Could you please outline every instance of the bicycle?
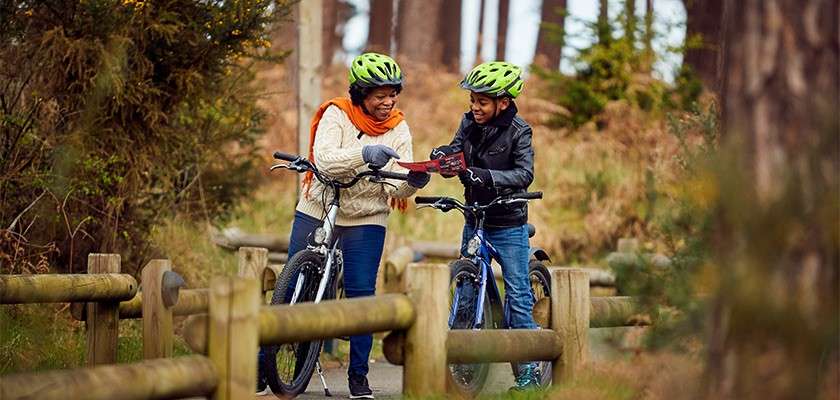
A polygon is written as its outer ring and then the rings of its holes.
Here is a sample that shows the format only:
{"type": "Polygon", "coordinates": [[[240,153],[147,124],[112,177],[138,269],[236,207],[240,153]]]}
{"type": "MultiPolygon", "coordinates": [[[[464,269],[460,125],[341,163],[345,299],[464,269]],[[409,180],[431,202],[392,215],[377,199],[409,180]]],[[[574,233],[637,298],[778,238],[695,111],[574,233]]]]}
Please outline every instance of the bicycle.
{"type": "MultiPolygon", "coordinates": [[[[429,207],[446,212],[456,209],[466,216],[469,212],[475,217],[476,229],[466,247],[466,256],[450,263],[451,272],[450,287],[451,309],[448,322],[450,329],[496,329],[508,327],[508,310],[502,299],[494,278],[490,257],[499,259],[499,253],[484,236],[484,223],[487,209],[494,206],[520,203],[542,198],[542,192],[531,192],[498,197],[485,205],[474,204],[468,205],[449,197],[433,197],[419,196],[414,199],[419,208],[429,207]],[[461,296],[471,293],[476,294],[473,301],[462,301],[461,296]]],[[[449,364],[449,379],[452,386],[463,395],[474,397],[480,392],[486,382],[489,371],[489,364],[449,364]]],[[[548,255],[539,248],[531,248],[528,277],[531,283],[531,291],[536,303],[540,299],[550,297],[550,281],[549,272],[542,262],[549,260],[548,255]]],[[[538,362],[541,373],[541,386],[549,385],[551,377],[551,362],[538,362]]],[[[534,236],[535,232],[533,225],[528,224],[529,238],[534,236]]],[[[511,363],[512,371],[517,374],[517,363],[511,363]]]]}
{"type": "MultiPolygon", "coordinates": [[[[290,258],[277,280],[276,288],[281,288],[272,295],[272,304],[286,303],[292,305],[302,302],[310,302],[317,303],[323,300],[334,299],[340,289],[343,269],[342,251],[338,248],[339,235],[335,235],[335,224],[340,205],[340,194],[342,189],[350,188],[363,179],[378,183],[392,185],[384,179],[406,180],[409,175],[380,170],[375,168],[359,173],[346,182],[323,175],[309,159],[276,151],[273,158],[289,162],[272,165],[270,171],[285,168],[299,173],[312,172],[315,178],[333,191],[332,198],[321,225],[310,236],[307,248],[298,252],[290,258]],[[294,288],[289,299],[287,292],[292,284],[294,288]]],[[[264,347],[262,365],[267,384],[276,395],[286,397],[293,397],[303,392],[308,385],[313,373],[317,370],[326,396],[331,396],[318,361],[323,341],[311,341],[264,347]]]]}

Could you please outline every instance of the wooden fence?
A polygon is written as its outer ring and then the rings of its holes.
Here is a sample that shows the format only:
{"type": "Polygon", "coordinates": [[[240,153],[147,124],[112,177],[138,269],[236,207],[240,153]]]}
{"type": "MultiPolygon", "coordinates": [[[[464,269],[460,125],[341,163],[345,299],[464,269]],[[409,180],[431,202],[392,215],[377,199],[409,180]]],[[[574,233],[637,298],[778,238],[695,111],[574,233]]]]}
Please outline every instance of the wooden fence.
{"type": "MultiPolygon", "coordinates": [[[[257,363],[257,345],[285,343],[367,333],[391,331],[385,341],[385,355],[391,363],[404,365],[404,393],[413,397],[446,394],[447,363],[548,360],[553,362],[554,381],[570,380],[588,357],[587,329],[591,327],[622,326],[639,322],[632,300],[625,297],[589,298],[590,279],[587,272],[578,269],[550,267],[552,298],[540,305],[539,318],[549,329],[519,330],[449,331],[446,324],[448,312],[449,268],[441,264],[409,264],[395,267],[401,269],[400,292],[367,298],[329,301],[291,306],[265,306],[263,294],[275,271],[267,267],[266,251],[245,250],[240,252],[240,277],[214,277],[208,290],[192,292],[192,298],[207,299],[207,314],[191,316],[184,330],[185,339],[194,351],[205,355],[162,359],[171,355],[171,318],[182,298],[171,289],[179,283],[170,273],[169,261],[155,260],[143,270],[144,287],[137,301],[136,282],[121,275],[104,277],[91,275],[87,284],[71,286],[66,297],[45,293],[43,282],[30,280],[23,284],[20,277],[0,277],[0,303],[13,300],[88,301],[86,317],[90,329],[98,326],[105,310],[112,325],[113,360],[93,357],[95,364],[115,363],[116,324],[123,309],[127,317],[137,317],[136,308],[139,301],[144,323],[144,357],[151,359],[137,363],[94,367],[44,373],[23,373],[0,377],[0,399],[48,399],[83,398],[160,399],[210,395],[213,399],[235,399],[253,396],[257,363]],[[147,346],[146,337],[164,337],[147,346]],[[127,380],[131,385],[114,385],[127,380]]],[[[110,265],[112,270],[119,271],[119,256],[91,254],[92,265],[110,265]]],[[[204,311],[202,299],[181,310],[204,311]]],[[[87,343],[97,353],[96,341],[87,343]]],[[[56,275],[37,279],[63,279],[56,275]]],[[[89,269],[93,275],[100,270],[89,269]]]]}

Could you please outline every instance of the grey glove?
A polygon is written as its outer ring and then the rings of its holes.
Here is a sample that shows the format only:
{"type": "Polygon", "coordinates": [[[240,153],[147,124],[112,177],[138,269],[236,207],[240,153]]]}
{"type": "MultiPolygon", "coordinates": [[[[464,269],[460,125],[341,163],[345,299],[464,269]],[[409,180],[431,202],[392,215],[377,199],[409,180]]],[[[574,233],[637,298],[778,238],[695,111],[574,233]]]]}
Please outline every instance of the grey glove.
{"type": "Polygon", "coordinates": [[[409,171],[408,174],[407,184],[412,187],[419,189],[421,189],[429,183],[431,176],[428,172],[409,171]]]}
{"type": "Polygon", "coordinates": [[[362,155],[364,162],[368,164],[371,168],[378,169],[384,167],[389,162],[391,158],[397,159],[401,158],[396,151],[389,147],[381,144],[377,144],[373,145],[365,145],[362,150],[362,155]]]}

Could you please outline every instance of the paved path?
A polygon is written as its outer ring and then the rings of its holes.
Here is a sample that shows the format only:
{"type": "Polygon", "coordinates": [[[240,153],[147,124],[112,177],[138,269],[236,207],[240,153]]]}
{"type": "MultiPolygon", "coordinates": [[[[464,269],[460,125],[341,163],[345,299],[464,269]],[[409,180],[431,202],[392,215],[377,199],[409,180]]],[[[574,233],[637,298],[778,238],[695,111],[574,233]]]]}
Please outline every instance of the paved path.
{"type": "MultiPolygon", "coordinates": [[[[400,399],[402,388],[402,367],[389,364],[385,361],[378,361],[370,365],[369,380],[376,399],[400,399]]],[[[494,364],[489,377],[485,393],[502,393],[513,383],[513,378],[509,364],[494,364]]],[[[350,396],[347,384],[347,370],[344,366],[325,370],[325,377],[333,397],[337,399],[346,399],[350,396]]],[[[320,380],[315,373],[308,387],[306,392],[296,399],[326,399],[320,380]]],[[[273,396],[256,397],[261,400],[272,400],[273,396]]]]}

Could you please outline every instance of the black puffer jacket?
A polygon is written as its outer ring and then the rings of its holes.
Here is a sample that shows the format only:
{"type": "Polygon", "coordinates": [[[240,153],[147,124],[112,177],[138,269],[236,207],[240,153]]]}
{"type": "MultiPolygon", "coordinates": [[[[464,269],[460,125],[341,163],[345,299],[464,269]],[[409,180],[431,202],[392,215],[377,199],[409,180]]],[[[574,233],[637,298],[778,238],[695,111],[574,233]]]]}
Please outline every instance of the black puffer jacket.
{"type": "MultiPolygon", "coordinates": [[[[465,185],[465,198],[468,203],[486,204],[498,196],[516,193],[526,192],[534,177],[533,168],[534,152],[532,146],[532,129],[524,120],[517,116],[517,107],[512,101],[510,106],[487,125],[482,126],[476,123],[471,112],[466,112],[450,146],[442,146],[435,150],[448,154],[463,151],[468,167],[476,167],[489,170],[492,180],[492,186],[480,185],[465,185]]],[[[517,205],[497,206],[489,209],[485,223],[486,227],[508,227],[517,226],[527,223],[528,215],[526,202],[517,205]]],[[[468,217],[467,223],[474,224],[472,218],[468,217]]]]}

